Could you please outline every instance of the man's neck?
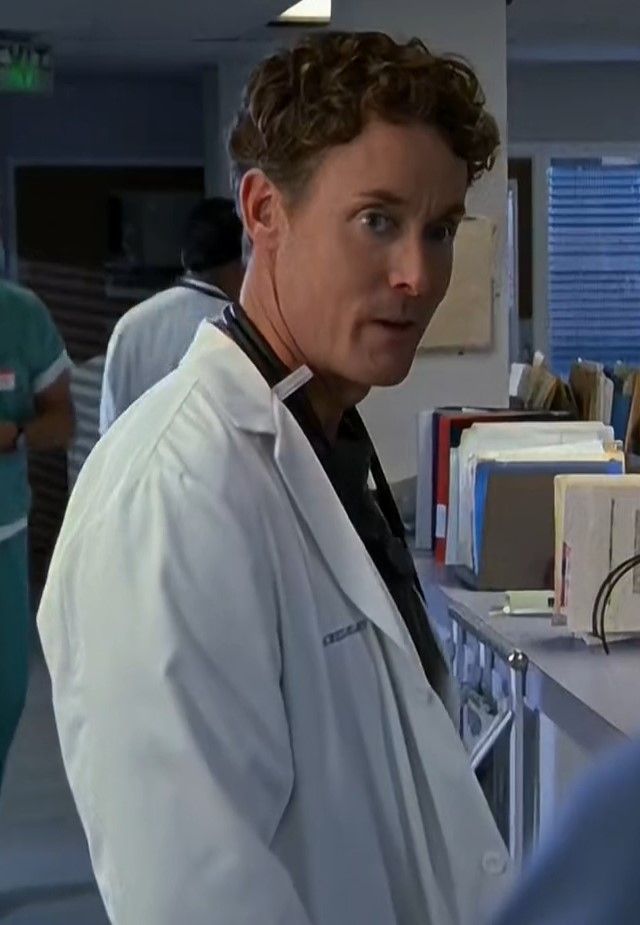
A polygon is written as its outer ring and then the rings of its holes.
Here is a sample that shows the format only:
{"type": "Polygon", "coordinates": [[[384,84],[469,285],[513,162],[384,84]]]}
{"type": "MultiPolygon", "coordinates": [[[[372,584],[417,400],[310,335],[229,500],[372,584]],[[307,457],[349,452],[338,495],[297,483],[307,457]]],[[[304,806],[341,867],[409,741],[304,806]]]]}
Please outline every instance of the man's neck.
{"type": "Polygon", "coordinates": [[[305,387],[309,400],[326,436],[331,442],[335,441],[344,412],[364,398],[363,389],[313,368],[292,342],[282,318],[272,281],[255,267],[250,267],[246,274],[241,294],[241,304],[246,315],[283,364],[292,371],[303,365],[309,365],[314,377],[305,387]]]}

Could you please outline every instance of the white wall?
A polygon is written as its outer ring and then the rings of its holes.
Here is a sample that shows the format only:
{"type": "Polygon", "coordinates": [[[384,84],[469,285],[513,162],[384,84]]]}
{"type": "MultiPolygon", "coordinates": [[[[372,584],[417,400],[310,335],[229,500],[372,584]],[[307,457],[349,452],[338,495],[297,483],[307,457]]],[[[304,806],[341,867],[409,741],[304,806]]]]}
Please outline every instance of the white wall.
{"type": "Polygon", "coordinates": [[[530,142],[538,143],[603,142],[637,142],[640,146],[640,63],[608,63],[526,64],[510,64],[508,72],[509,137],[511,143],[530,142]]]}
{"type": "MultiPolygon", "coordinates": [[[[468,208],[471,213],[490,215],[498,224],[500,241],[497,273],[500,292],[496,302],[494,318],[494,343],[492,351],[461,356],[427,354],[418,357],[406,382],[398,388],[376,391],[363,405],[364,414],[390,480],[403,478],[416,472],[416,415],[423,408],[444,404],[505,404],[508,397],[508,328],[506,274],[504,251],[507,183],[505,158],[501,157],[492,174],[478,183],[469,195],[468,208]]],[[[506,138],[507,100],[506,75],[506,8],[503,0],[450,0],[445,4],[437,0],[366,0],[334,0],[334,28],[378,28],[395,34],[418,35],[436,50],[460,53],[468,58],[477,70],[486,93],[489,107],[499,122],[502,138],[506,138]]]]}

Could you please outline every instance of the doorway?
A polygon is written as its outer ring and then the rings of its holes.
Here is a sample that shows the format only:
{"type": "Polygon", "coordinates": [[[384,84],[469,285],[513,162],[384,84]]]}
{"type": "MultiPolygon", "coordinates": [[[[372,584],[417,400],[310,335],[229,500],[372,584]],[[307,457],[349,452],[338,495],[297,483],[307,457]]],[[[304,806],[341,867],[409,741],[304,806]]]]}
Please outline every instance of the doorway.
{"type": "MultiPolygon", "coordinates": [[[[75,371],[80,370],[81,388],[76,390],[77,440],[93,440],[92,423],[99,400],[103,359],[111,332],[118,318],[136,303],[169,283],[179,271],[179,241],[188,207],[204,195],[204,172],[202,167],[27,165],[14,168],[17,274],[19,283],[33,290],[47,306],[63,338],[75,371]]],[[[30,525],[31,558],[34,587],[41,588],[65,511],[68,494],[67,453],[30,453],[30,479],[33,497],[30,525]]]]}

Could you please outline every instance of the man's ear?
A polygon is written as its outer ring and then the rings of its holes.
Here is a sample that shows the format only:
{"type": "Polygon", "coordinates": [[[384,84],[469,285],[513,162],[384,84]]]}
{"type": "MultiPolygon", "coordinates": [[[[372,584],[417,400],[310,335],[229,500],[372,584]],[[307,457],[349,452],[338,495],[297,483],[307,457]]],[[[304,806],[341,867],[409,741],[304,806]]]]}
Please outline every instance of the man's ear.
{"type": "Polygon", "coordinates": [[[242,179],[239,192],[239,200],[244,228],[253,246],[271,250],[276,246],[282,229],[284,214],[282,196],[278,188],[261,170],[255,168],[248,171],[242,179]]]}

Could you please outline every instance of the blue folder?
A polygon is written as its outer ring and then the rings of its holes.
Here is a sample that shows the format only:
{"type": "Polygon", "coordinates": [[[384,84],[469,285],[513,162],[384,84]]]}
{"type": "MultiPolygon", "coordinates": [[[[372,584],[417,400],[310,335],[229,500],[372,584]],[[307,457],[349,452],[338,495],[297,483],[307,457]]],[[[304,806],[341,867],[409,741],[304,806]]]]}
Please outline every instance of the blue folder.
{"type": "MultiPolygon", "coordinates": [[[[556,475],[569,474],[623,474],[624,468],[622,461],[613,459],[598,461],[547,460],[541,461],[520,461],[514,462],[490,460],[482,460],[478,462],[475,475],[474,498],[475,521],[474,526],[474,571],[478,574],[482,560],[486,506],[489,484],[492,479],[507,475],[512,479],[522,479],[522,491],[527,492],[527,480],[532,476],[548,476],[550,488],[545,503],[550,505],[552,516],[553,500],[553,480],[556,475]]],[[[527,525],[519,524],[520,534],[527,525]]],[[[519,511],[513,510],[513,515],[516,519],[519,511]]]]}

